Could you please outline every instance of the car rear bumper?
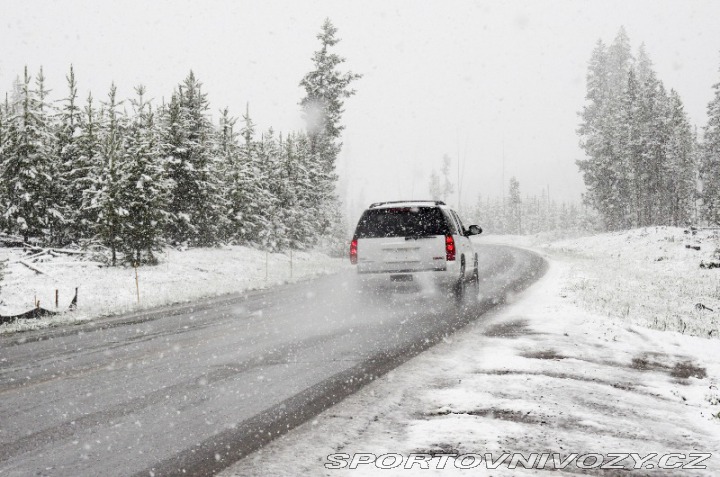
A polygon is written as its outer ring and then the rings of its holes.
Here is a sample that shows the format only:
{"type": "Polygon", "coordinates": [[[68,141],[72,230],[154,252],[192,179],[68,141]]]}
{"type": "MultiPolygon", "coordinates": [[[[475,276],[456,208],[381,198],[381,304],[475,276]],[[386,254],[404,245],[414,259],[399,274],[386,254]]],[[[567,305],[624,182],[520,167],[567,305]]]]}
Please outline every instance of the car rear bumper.
{"type": "Polygon", "coordinates": [[[399,268],[397,269],[378,271],[374,270],[363,270],[359,267],[356,274],[363,285],[380,287],[385,286],[394,286],[412,283],[442,286],[455,284],[460,276],[460,265],[451,262],[442,269],[426,270],[411,270],[399,268]]]}

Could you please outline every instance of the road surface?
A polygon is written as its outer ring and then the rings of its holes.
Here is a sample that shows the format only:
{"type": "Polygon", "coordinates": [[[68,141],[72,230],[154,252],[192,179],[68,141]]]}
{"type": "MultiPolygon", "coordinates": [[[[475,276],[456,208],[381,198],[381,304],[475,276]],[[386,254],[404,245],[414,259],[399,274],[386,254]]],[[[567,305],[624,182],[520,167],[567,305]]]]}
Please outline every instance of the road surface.
{"type": "Polygon", "coordinates": [[[442,294],[412,287],[400,292],[360,292],[351,271],[267,290],[203,301],[192,305],[167,307],[140,314],[106,318],[81,325],[0,336],[0,476],[50,475],[55,476],[212,475],[323,410],[473,320],[536,280],[544,272],[544,261],[533,253],[508,247],[479,245],[481,278],[478,298],[460,304],[442,294]]]}

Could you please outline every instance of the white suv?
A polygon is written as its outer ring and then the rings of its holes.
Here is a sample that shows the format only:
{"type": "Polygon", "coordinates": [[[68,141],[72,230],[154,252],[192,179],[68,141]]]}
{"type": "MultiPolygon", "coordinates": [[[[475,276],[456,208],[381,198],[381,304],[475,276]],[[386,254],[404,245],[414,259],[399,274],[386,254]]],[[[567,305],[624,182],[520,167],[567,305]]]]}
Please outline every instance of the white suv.
{"type": "Polygon", "coordinates": [[[469,237],[483,232],[476,224],[465,230],[456,212],[440,201],[398,201],[373,203],[361,216],[350,246],[350,263],[357,265],[357,271],[361,278],[393,282],[413,281],[417,278],[428,277],[438,284],[451,286],[455,294],[462,295],[466,282],[478,279],[478,256],[469,237]]]}

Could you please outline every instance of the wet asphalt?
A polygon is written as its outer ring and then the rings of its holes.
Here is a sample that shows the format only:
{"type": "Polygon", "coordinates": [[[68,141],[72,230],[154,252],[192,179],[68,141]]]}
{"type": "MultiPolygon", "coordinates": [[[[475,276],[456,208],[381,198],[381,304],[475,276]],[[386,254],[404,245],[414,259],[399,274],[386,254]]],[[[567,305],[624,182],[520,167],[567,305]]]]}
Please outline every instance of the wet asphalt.
{"type": "Polygon", "coordinates": [[[136,314],[103,318],[85,324],[0,336],[0,476],[109,476],[212,475],[319,413],[473,320],[482,320],[486,312],[533,283],[545,272],[545,260],[531,252],[504,246],[478,245],[481,279],[477,287],[469,287],[463,301],[418,283],[403,284],[402,288],[374,290],[361,287],[351,271],[270,289],[204,300],[188,305],[171,306],[136,314]]]}

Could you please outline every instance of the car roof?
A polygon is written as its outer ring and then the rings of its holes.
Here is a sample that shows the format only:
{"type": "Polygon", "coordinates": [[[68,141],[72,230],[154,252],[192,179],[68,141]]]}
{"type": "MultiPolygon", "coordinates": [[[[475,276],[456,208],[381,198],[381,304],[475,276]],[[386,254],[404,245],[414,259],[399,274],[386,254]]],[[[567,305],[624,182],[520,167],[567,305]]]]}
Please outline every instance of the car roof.
{"type": "Polygon", "coordinates": [[[390,208],[399,207],[428,207],[447,206],[443,201],[429,200],[407,200],[405,201],[393,201],[379,202],[371,204],[369,208],[372,209],[390,208]]]}

